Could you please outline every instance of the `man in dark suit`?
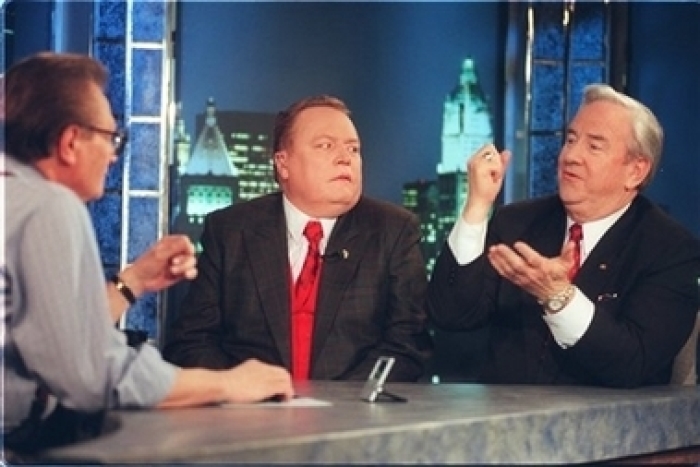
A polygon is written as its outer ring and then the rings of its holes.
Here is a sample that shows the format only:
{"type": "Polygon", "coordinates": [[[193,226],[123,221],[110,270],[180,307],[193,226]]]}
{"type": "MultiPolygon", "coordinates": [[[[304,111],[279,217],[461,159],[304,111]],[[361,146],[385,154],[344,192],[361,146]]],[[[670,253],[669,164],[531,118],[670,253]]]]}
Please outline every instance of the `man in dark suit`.
{"type": "Polygon", "coordinates": [[[164,356],[179,365],[225,368],[251,357],[290,368],[295,379],[366,379],[379,356],[396,357],[390,380],[411,382],[419,378],[432,343],[425,328],[426,318],[424,300],[427,280],[423,259],[419,249],[420,230],[416,217],[402,208],[362,196],[360,141],[345,104],[336,98],[322,96],[304,99],[278,115],[273,139],[275,174],[282,191],[211,213],[206,219],[201,241],[203,250],[198,263],[199,275],[190,287],[165,341],[164,356]],[[292,286],[304,275],[306,257],[319,248],[321,265],[316,266],[311,310],[306,315],[312,322],[300,323],[292,286]],[[320,225],[323,235],[317,248],[303,234],[308,223],[320,225]]]}
{"type": "Polygon", "coordinates": [[[558,164],[559,195],[526,201],[498,208],[488,219],[511,155],[488,145],[475,153],[468,163],[469,194],[464,209],[438,259],[428,289],[429,314],[438,326],[454,331],[489,327],[488,351],[479,380],[490,383],[573,384],[624,387],[669,383],[673,359],[691,332],[699,305],[697,281],[700,274],[700,244],[696,238],[640,194],[659,164],[664,133],[654,115],[643,105],[603,84],[586,87],[583,104],[569,126],[558,164]]]}

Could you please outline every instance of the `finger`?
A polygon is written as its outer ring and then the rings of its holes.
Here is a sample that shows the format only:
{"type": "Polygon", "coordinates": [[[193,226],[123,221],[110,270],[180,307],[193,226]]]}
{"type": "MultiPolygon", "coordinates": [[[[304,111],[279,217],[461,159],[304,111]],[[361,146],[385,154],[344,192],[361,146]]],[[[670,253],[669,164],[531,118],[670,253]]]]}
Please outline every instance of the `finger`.
{"type": "Polygon", "coordinates": [[[284,400],[289,400],[295,397],[295,391],[291,383],[291,379],[287,378],[288,379],[282,379],[278,381],[276,385],[277,389],[276,390],[279,395],[281,395],[284,400]]]}
{"type": "Polygon", "coordinates": [[[537,251],[532,248],[527,244],[523,242],[515,242],[514,247],[515,251],[519,254],[522,259],[527,266],[533,268],[538,269],[542,266],[543,262],[543,258],[537,251]]]}
{"type": "Polygon", "coordinates": [[[174,276],[183,276],[189,279],[195,278],[197,274],[196,262],[196,258],[192,256],[186,255],[180,255],[171,259],[171,264],[169,270],[170,274],[174,276]]]}
{"type": "Polygon", "coordinates": [[[501,153],[495,153],[499,156],[489,161],[486,165],[488,169],[490,177],[494,183],[501,183],[505,175],[506,170],[510,160],[511,155],[510,151],[505,150],[501,153]]]}
{"type": "Polygon", "coordinates": [[[483,146],[473,153],[468,159],[466,164],[468,170],[475,171],[480,168],[485,168],[492,164],[498,157],[498,152],[493,145],[488,144],[483,146]]]}
{"type": "Polygon", "coordinates": [[[498,272],[501,275],[507,278],[511,278],[516,276],[517,264],[522,261],[517,253],[516,253],[506,245],[493,245],[489,250],[489,259],[491,263],[498,272]]]}
{"type": "Polygon", "coordinates": [[[194,254],[195,250],[194,246],[188,237],[183,235],[169,235],[164,237],[158,242],[158,246],[162,254],[169,256],[182,255],[194,254]]]}
{"type": "Polygon", "coordinates": [[[560,256],[563,259],[568,260],[566,259],[573,261],[574,257],[574,251],[576,248],[576,244],[572,241],[567,241],[562,248],[560,256]]]}
{"type": "Polygon", "coordinates": [[[292,379],[290,374],[285,368],[278,367],[278,380],[280,387],[280,392],[287,400],[293,398],[295,395],[295,391],[292,383],[292,379]]]}
{"type": "Polygon", "coordinates": [[[567,271],[574,265],[575,261],[575,252],[576,246],[574,242],[568,241],[563,247],[560,255],[560,259],[564,264],[565,269],[567,271]]]}
{"type": "Polygon", "coordinates": [[[491,144],[485,144],[474,153],[470,159],[473,160],[477,160],[481,159],[483,160],[487,159],[491,159],[498,153],[495,147],[491,144]]]}
{"type": "Polygon", "coordinates": [[[505,169],[509,164],[512,156],[512,152],[508,150],[505,150],[500,153],[500,158],[501,164],[504,168],[505,169]]]}
{"type": "Polygon", "coordinates": [[[191,268],[184,272],[185,279],[192,280],[196,278],[198,274],[198,270],[195,268],[191,268]]]}
{"type": "Polygon", "coordinates": [[[170,258],[170,263],[171,267],[178,267],[182,269],[189,268],[196,264],[196,257],[190,254],[186,253],[180,253],[170,258]]]}
{"type": "Polygon", "coordinates": [[[543,258],[535,251],[526,244],[521,242],[517,242],[512,249],[504,245],[498,245],[497,252],[492,263],[501,276],[521,287],[527,287],[531,284],[538,273],[539,269],[532,266],[523,254],[523,253],[533,262],[537,264],[542,264],[543,258]]]}
{"type": "Polygon", "coordinates": [[[190,239],[189,237],[182,235],[182,241],[186,244],[185,248],[187,253],[193,255],[197,254],[196,253],[196,249],[194,244],[190,239]]]}

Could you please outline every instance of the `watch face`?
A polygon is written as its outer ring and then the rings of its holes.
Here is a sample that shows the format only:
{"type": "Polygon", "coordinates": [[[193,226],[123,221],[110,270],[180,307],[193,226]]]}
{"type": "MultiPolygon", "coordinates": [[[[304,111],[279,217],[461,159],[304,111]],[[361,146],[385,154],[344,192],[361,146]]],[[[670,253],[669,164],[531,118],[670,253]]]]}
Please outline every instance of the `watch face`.
{"type": "Polygon", "coordinates": [[[558,311],[562,309],[563,307],[563,301],[558,298],[554,298],[556,299],[549,300],[546,307],[552,311],[558,311]]]}

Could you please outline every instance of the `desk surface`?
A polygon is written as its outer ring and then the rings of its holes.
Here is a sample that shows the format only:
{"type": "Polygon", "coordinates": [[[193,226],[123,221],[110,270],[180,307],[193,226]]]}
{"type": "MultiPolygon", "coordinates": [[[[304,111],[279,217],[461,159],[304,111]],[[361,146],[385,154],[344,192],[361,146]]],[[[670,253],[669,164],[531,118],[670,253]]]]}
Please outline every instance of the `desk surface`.
{"type": "Polygon", "coordinates": [[[262,407],[234,408],[212,407],[178,410],[113,412],[121,426],[118,430],[90,442],[46,452],[46,461],[101,463],[263,462],[274,463],[579,463],[605,460],[685,447],[700,444],[700,389],[696,387],[658,387],[630,390],[571,387],[495,386],[465,384],[391,384],[386,389],[407,398],[408,402],[365,403],[358,398],[362,383],[314,382],[297,388],[300,395],[326,400],[333,404],[329,407],[262,407]]]}

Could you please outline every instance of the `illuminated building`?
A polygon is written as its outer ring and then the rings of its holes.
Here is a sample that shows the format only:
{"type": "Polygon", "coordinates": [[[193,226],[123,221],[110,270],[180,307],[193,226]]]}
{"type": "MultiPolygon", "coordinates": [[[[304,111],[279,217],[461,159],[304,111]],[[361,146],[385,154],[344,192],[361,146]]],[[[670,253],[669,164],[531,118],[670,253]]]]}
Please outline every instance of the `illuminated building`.
{"type": "Polygon", "coordinates": [[[421,249],[426,265],[428,272],[432,271],[437,254],[439,251],[440,243],[438,243],[437,226],[438,200],[438,189],[435,181],[418,180],[420,181],[410,182],[403,185],[403,190],[402,194],[403,206],[415,213],[419,219],[422,235],[421,249]]]}
{"type": "Polygon", "coordinates": [[[274,114],[254,112],[228,111],[217,110],[212,98],[207,101],[206,112],[197,116],[196,126],[198,137],[190,155],[190,139],[185,130],[180,108],[176,119],[173,145],[175,154],[171,185],[175,200],[171,208],[174,231],[187,234],[195,243],[199,240],[204,218],[209,212],[277,190],[277,185],[274,179],[271,144],[274,121],[274,114]]]}
{"type": "MultiPolygon", "coordinates": [[[[223,136],[230,160],[237,171],[239,187],[239,201],[245,201],[277,190],[278,186],[274,180],[274,176],[272,160],[272,136],[275,115],[269,113],[217,110],[216,115],[218,126],[223,136]]],[[[204,116],[200,114],[197,118],[197,128],[202,128],[204,116]]],[[[208,108],[213,105],[211,99],[208,108]]]]}
{"type": "Polygon", "coordinates": [[[439,250],[459,215],[466,200],[467,182],[466,165],[468,157],[485,144],[493,142],[492,119],[488,103],[479,83],[474,61],[468,58],[463,61],[459,82],[446,98],[443,107],[443,118],[441,159],[437,166],[437,180],[433,182],[412,182],[404,185],[404,206],[416,213],[421,220],[424,236],[423,247],[429,272],[439,250]],[[429,198],[430,202],[417,202],[419,197],[429,198]],[[422,212],[423,208],[430,211],[422,212]],[[426,225],[432,222],[431,226],[426,225]]]}
{"type": "MultiPolygon", "coordinates": [[[[237,168],[232,164],[224,138],[218,125],[216,110],[212,99],[208,103],[204,123],[191,154],[184,167],[178,167],[176,172],[181,174],[178,181],[179,201],[175,217],[174,231],[188,235],[196,243],[199,239],[204,219],[209,212],[231,205],[239,200],[239,174],[237,168]]],[[[177,152],[179,140],[181,146],[186,139],[183,132],[177,135],[175,147],[177,152]]],[[[185,129],[178,123],[175,128],[185,129]]]]}

